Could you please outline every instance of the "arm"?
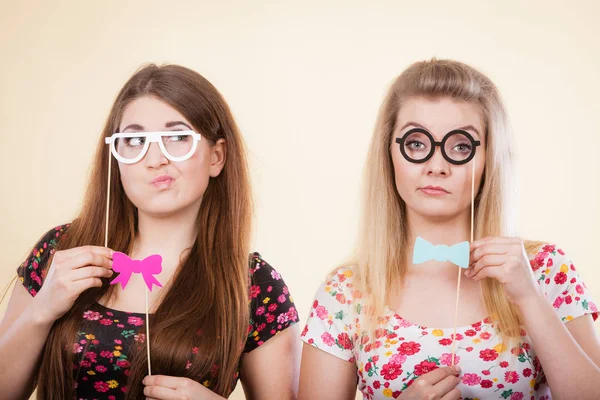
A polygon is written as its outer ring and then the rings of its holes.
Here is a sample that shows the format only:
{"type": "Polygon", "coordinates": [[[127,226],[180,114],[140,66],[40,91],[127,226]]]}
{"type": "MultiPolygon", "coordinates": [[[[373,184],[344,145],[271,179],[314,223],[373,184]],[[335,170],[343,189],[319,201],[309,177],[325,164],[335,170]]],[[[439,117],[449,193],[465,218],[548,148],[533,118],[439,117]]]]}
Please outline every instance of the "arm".
{"type": "Polygon", "coordinates": [[[600,341],[594,328],[591,315],[581,316],[565,324],[558,317],[552,306],[542,294],[536,298],[519,304],[526,328],[542,365],[545,375],[554,398],[559,400],[566,399],[596,399],[600,374],[600,341]]]}
{"type": "Polygon", "coordinates": [[[299,332],[296,325],[292,325],[251,352],[243,356],[241,363],[240,376],[246,398],[250,400],[276,400],[297,399],[298,379],[300,364],[300,349],[299,332]]]}
{"type": "Polygon", "coordinates": [[[350,400],[355,399],[356,395],[357,379],[357,369],[354,363],[339,358],[305,343],[303,345],[300,378],[299,400],[326,398],[332,400],[350,400]]]}
{"type": "Polygon", "coordinates": [[[580,279],[574,267],[561,250],[551,245],[546,245],[532,260],[528,260],[522,241],[514,238],[489,237],[481,239],[472,243],[472,265],[466,273],[467,277],[476,280],[487,278],[497,279],[503,286],[509,300],[517,306],[522,316],[525,327],[530,337],[541,364],[549,386],[555,399],[597,399],[597,383],[600,379],[600,341],[592,323],[592,315],[597,316],[596,307],[586,293],[585,285],[580,279]]]}
{"type": "Polygon", "coordinates": [[[34,299],[21,284],[17,279],[4,316],[0,325],[0,370],[4,372],[0,376],[0,385],[3,389],[3,396],[7,399],[19,399],[28,398],[34,390],[33,383],[39,363],[40,357],[53,321],[44,320],[35,310],[33,303],[34,299]],[[22,344],[26,337],[26,345],[22,344]]]}

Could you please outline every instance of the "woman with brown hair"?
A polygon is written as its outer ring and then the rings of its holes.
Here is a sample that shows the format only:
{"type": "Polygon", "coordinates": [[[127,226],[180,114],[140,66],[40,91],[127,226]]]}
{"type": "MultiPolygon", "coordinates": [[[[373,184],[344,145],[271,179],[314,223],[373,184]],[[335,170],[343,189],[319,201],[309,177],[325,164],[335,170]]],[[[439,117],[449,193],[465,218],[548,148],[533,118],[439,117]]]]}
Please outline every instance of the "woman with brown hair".
{"type": "Polygon", "coordinates": [[[119,92],[100,138],[83,208],[76,219],[45,234],[18,270],[20,280],[13,290],[5,317],[0,326],[0,385],[5,399],[27,398],[37,386],[38,399],[91,398],[217,399],[229,396],[240,378],[248,399],[295,399],[299,361],[295,328],[298,316],[283,278],[256,253],[249,253],[252,209],[251,190],[243,141],[227,104],[217,90],[201,75],[183,67],[149,65],[136,72],[119,92]],[[156,276],[164,287],[151,290],[148,300],[150,341],[146,344],[144,292],[146,288],[141,275],[133,274],[126,287],[109,284],[117,275],[112,271],[114,252],[124,253],[136,261],[158,253],[162,258],[162,271],[156,276]],[[110,205],[105,247],[106,199],[110,193],[110,205]],[[148,376],[147,344],[150,350],[152,374],[148,376]]]}
{"type": "Polygon", "coordinates": [[[600,341],[592,323],[599,313],[568,255],[555,244],[523,241],[515,237],[511,195],[515,184],[512,174],[513,147],[507,115],[496,87],[488,77],[470,66],[453,60],[431,60],[412,64],[393,83],[381,107],[367,159],[361,230],[355,258],[333,272],[318,290],[302,338],[304,343],[301,372],[299,399],[354,400],[358,388],[366,399],[550,399],[597,399],[600,374],[600,341]]]}

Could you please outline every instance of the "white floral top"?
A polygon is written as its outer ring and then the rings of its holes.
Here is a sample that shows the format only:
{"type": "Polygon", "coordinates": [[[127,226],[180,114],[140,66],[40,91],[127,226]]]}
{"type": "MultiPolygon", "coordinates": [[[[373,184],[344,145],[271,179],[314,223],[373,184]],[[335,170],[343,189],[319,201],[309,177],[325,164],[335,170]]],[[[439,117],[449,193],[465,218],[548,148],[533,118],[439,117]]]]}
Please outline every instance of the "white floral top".
{"type": "MultiPolygon", "coordinates": [[[[429,328],[413,324],[395,313],[388,308],[376,332],[375,340],[371,341],[357,326],[362,308],[360,292],[353,288],[352,269],[342,268],[318,289],[306,326],[301,335],[303,341],[337,357],[356,364],[358,377],[358,388],[366,399],[396,398],[420,376],[441,366],[451,365],[451,346],[453,339],[453,330],[429,328]]],[[[490,320],[486,319],[472,325],[457,328],[455,362],[461,365],[461,382],[458,387],[464,400],[483,399],[550,399],[551,395],[543,371],[527,333],[522,328],[523,344],[518,348],[509,349],[502,343],[490,320]]],[[[534,274],[562,321],[566,322],[585,314],[592,314],[595,320],[598,316],[598,309],[586,293],[586,287],[564,252],[553,245],[546,245],[529,257],[534,274]]]]}

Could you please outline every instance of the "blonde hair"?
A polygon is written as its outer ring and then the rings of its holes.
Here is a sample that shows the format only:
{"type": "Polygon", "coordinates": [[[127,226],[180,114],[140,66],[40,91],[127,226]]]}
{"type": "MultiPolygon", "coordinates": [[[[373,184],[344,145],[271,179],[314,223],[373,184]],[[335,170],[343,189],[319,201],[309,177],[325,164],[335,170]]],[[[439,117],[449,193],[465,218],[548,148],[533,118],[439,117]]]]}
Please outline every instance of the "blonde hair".
{"type": "MultiPolygon", "coordinates": [[[[514,236],[514,228],[512,178],[514,156],[511,131],[506,112],[497,89],[490,79],[472,67],[456,61],[433,59],[412,64],[393,83],[386,96],[380,109],[367,158],[364,180],[362,219],[355,255],[350,262],[355,275],[356,288],[363,293],[367,318],[363,325],[367,333],[373,333],[378,319],[382,317],[393,286],[404,280],[408,247],[406,205],[396,190],[390,147],[398,113],[403,102],[412,97],[438,98],[445,97],[476,105],[480,110],[485,130],[486,153],[485,168],[480,189],[475,198],[474,217],[474,239],[489,236],[514,236]]],[[[486,279],[483,283],[483,293],[486,310],[494,319],[494,324],[504,343],[515,345],[520,334],[521,317],[516,307],[510,303],[500,283],[492,279],[486,279]]],[[[528,249],[536,245],[528,244],[528,249]]]]}

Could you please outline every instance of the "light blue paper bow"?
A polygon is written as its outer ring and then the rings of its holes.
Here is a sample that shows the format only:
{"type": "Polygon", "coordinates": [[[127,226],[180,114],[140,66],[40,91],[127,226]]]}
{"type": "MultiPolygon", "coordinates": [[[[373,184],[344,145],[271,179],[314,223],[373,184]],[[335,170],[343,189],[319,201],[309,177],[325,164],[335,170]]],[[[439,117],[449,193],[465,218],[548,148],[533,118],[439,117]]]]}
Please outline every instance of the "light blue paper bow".
{"type": "Polygon", "coordinates": [[[469,264],[470,250],[469,242],[465,241],[454,245],[453,246],[441,245],[434,246],[426,240],[420,237],[417,237],[414,247],[413,256],[413,264],[419,264],[431,260],[441,261],[439,262],[449,261],[463,268],[468,268],[469,264]]]}

